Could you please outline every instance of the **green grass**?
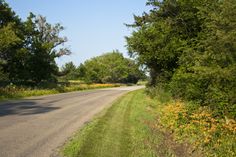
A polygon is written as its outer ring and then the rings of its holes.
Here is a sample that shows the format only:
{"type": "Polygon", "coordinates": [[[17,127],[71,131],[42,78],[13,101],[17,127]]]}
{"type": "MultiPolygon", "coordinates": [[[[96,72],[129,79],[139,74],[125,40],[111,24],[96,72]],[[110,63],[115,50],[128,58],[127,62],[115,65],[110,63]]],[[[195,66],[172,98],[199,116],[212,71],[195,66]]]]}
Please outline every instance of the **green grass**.
{"type": "Polygon", "coordinates": [[[143,80],[139,81],[138,80],[137,85],[145,85],[149,82],[147,81],[141,81],[143,80]]]}
{"type": "Polygon", "coordinates": [[[220,156],[225,157],[232,157],[236,155],[236,123],[232,119],[228,122],[213,116],[210,111],[195,104],[175,100],[164,90],[156,90],[152,89],[147,92],[156,94],[156,97],[152,98],[149,96],[142,90],[131,92],[117,100],[110,108],[104,111],[98,116],[79,131],[62,149],[62,154],[67,157],[159,157],[201,157],[205,156],[210,157],[220,156]]]}
{"type": "Polygon", "coordinates": [[[66,144],[63,150],[64,156],[71,157],[150,157],[157,156],[157,152],[153,148],[159,141],[160,137],[152,133],[148,123],[155,120],[155,114],[149,111],[149,108],[153,105],[154,101],[150,101],[145,95],[143,90],[137,90],[139,91],[131,92],[114,103],[112,107],[107,110],[101,117],[96,118],[82,129],[77,134],[73,139],[66,144]]]}
{"type": "Polygon", "coordinates": [[[33,88],[20,86],[10,85],[4,88],[2,87],[0,87],[0,101],[12,99],[18,99],[26,97],[35,96],[46,95],[53,94],[64,93],[68,92],[85,90],[102,88],[117,87],[121,86],[118,84],[82,84],[74,82],[67,85],[60,85],[60,84],[54,87],[41,87],[33,88]]]}

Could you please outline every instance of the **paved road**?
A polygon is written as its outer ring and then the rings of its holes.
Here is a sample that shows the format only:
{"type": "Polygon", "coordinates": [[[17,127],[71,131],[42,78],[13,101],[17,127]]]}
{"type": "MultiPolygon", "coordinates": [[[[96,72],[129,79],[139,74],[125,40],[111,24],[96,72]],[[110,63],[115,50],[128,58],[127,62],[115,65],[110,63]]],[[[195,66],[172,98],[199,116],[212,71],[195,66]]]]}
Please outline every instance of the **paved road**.
{"type": "Polygon", "coordinates": [[[106,107],[107,107],[117,98],[127,92],[138,89],[143,87],[121,87],[119,88],[113,88],[81,92],[75,92],[55,95],[35,97],[17,101],[11,101],[3,103],[0,103],[0,157],[45,157],[54,156],[60,146],[62,146],[65,141],[85,123],[91,119],[96,114],[106,107]]]}

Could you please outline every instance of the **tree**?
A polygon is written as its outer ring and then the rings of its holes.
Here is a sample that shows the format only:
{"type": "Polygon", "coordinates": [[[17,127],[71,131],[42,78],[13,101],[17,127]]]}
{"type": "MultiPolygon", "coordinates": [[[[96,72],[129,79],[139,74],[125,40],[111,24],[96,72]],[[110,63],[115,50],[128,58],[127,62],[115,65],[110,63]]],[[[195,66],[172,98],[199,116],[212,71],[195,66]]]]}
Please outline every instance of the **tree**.
{"type": "Polygon", "coordinates": [[[81,63],[77,68],[76,70],[78,75],[78,78],[82,80],[84,80],[86,72],[86,68],[85,68],[84,64],[81,63]]]}
{"type": "Polygon", "coordinates": [[[58,51],[58,47],[63,44],[67,41],[67,37],[60,37],[60,33],[64,28],[59,24],[52,25],[48,23],[47,22],[45,17],[39,16],[37,17],[31,13],[26,22],[25,21],[25,26],[27,34],[26,39],[26,47],[29,52],[29,57],[28,64],[29,62],[28,68],[31,73],[30,74],[31,77],[27,79],[31,79],[35,82],[38,83],[44,80],[46,81],[55,80],[55,76],[58,72],[58,68],[55,62],[55,58],[60,57],[64,55],[68,55],[71,53],[69,49],[65,48],[60,48],[58,51]]]}
{"type": "Polygon", "coordinates": [[[74,80],[79,78],[79,74],[76,67],[73,63],[74,62],[70,62],[66,63],[62,68],[62,71],[65,75],[64,74],[63,79],[68,80],[74,80]]]}
{"type": "Polygon", "coordinates": [[[67,41],[66,37],[60,37],[60,33],[64,28],[59,24],[52,25],[47,22],[45,17],[39,16],[36,17],[32,12],[24,23],[21,20],[3,0],[0,0],[0,74],[1,78],[7,76],[9,81],[14,82],[31,82],[37,84],[43,81],[56,81],[55,75],[59,74],[58,73],[58,68],[55,62],[55,58],[70,54],[70,50],[67,48],[63,48],[62,45],[67,41]]]}
{"type": "Polygon", "coordinates": [[[161,1],[153,0],[149,0],[147,4],[153,7],[149,13],[145,13],[141,16],[134,16],[135,23],[129,26],[135,28],[131,36],[126,38],[129,54],[137,59],[140,63],[145,65],[150,69],[152,78],[151,85],[156,86],[163,84],[170,89],[173,95],[180,98],[198,102],[211,108],[218,115],[228,115],[236,117],[236,103],[235,99],[236,93],[236,69],[235,65],[236,55],[236,40],[235,36],[236,28],[236,23],[235,19],[236,7],[234,0],[225,1],[211,0],[187,0],[165,0],[161,1]]]}
{"type": "Polygon", "coordinates": [[[123,57],[123,55],[117,51],[114,51],[110,53],[106,53],[100,56],[92,58],[92,59],[85,61],[84,65],[85,71],[85,80],[90,81],[88,82],[105,83],[135,83],[140,79],[141,75],[141,73],[138,67],[140,67],[138,65],[134,63],[135,62],[131,60],[123,57]]]}
{"type": "Polygon", "coordinates": [[[221,116],[227,115],[236,118],[236,102],[235,98],[236,94],[236,63],[236,40],[235,36],[236,28],[236,21],[234,20],[236,8],[235,2],[231,0],[227,1],[214,1],[214,3],[207,3],[200,5],[198,14],[203,20],[202,30],[199,32],[198,36],[192,44],[192,47],[187,49],[181,57],[180,59],[181,63],[181,67],[176,72],[172,79],[171,86],[172,93],[176,96],[184,98],[188,100],[195,100],[204,105],[210,106],[214,110],[216,115],[221,116]]]}
{"type": "Polygon", "coordinates": [[[166,82],[170,80],[172,76],[174,71],[178,66],[178,59],[181,54],[181,47],[186,44],[182,39],[177,37],[175,30],[173,30],[171,26],[171,22],[166,20],[169,14],[174,18],[177,13],[177,6],[170,1],[156,2],[158,1],[149,1],[148,4],[154,7],[149,14],[144,12],[142,16],[134,16],[135,21],[133,25],[127,25],[136,29],[130,37],[126,37],[127,45],[128,50],[131,57],[135,57],[138,62],[147,66],[150,70],[151,81],[150,84],[154,86],[158,83],[166,82]]]}
{"type": "Polygon", "coordinates": [[[18,55],[16,54],[20,54],[21,48],[22,48],[24,43],[23,42],[24,38],[23,37],[23,24],[19,18],[11,9],[5,1],[1,0],[0,1],[0,70],[1,76],[0,80],[7,80],[12,78],[7,75],[11,75],[9,66],[15,61],[19,61],[20,60],[16,59],[18,55]]]}

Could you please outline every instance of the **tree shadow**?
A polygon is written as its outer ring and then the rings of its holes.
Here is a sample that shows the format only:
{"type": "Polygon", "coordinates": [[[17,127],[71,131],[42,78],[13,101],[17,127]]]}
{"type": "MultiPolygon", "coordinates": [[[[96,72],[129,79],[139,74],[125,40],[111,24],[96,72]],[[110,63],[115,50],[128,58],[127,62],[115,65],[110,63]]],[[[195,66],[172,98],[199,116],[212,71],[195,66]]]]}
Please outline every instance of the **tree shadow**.
{"type": "Polygon", "coordinates": [[[52,104],[41,104],[36,102],[30,101],[23,101],[19,102],[9,103],[0,104],[0,117],[4,116],[13,115],[28,115],[37,114],[41,114],[54,111],[55,110],[60,109],[60,107],[51,107],[52,104]]]}

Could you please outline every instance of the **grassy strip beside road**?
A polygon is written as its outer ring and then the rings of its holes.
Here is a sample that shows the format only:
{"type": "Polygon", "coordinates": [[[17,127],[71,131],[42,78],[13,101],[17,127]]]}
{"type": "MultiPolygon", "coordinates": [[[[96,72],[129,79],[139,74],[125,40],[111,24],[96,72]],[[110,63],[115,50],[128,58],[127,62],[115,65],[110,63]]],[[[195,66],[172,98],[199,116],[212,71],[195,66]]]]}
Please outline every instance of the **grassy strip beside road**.
{"type": "Polygon", "coordinates": [[[160,90],[158,96],[154,100],[145,94],[144,90],[139,90],[130,93],[124,96],[114,103],[112,107],[105,111],[102,116],[96,118],[77,133],[75,137],[64,146],[63,151],[64,156],[69,157],[146,157],[165,156],[188,157],[195,156],[199,157],[206,156],[225,156],[229,157],[236,155],[236,146],[235,142],[236,138],[236,122],[231,120],[227,121],[222,119],[218,119],[212,115],[210,111],[205,108],[192,108],[190,104],[179,101],[175,101],[166,93],[160,90]]]}
{"type": "Polygon", "coordinates": [[[0,100],[16,99],[25,97],[36,96],[53,94],[64,93],[68,92],[84,90],[92,89],[105,88],[114,87],[118,87],[121,85],[117,84],[73,84],[69,85],[65,85],[59,86],[52,88],[42,88],[44,89],[38,88],[20,87],[12,85],[10,85],[6,87],[0,87],[0,100]]]}
{"type": "Polygon", "coordinates": [[[65,147],[63,151],[64,155],[70,157],[108,157],[115,156],[113,157],[136,156],[134,157],[143,156],[154,156],[155,152],[149,144],[150,140],[155,143],[155,138],[151,132],[148,126],[145,122],[154,120],[154,115],[147,112],[148,103],[145,103],[147,100],[142,90],[132,92],[121,98],[116,102],[114,103],[112,107],[108,109],[102,117],[97,118],[91,122],[80,131],[65,147]]]}

